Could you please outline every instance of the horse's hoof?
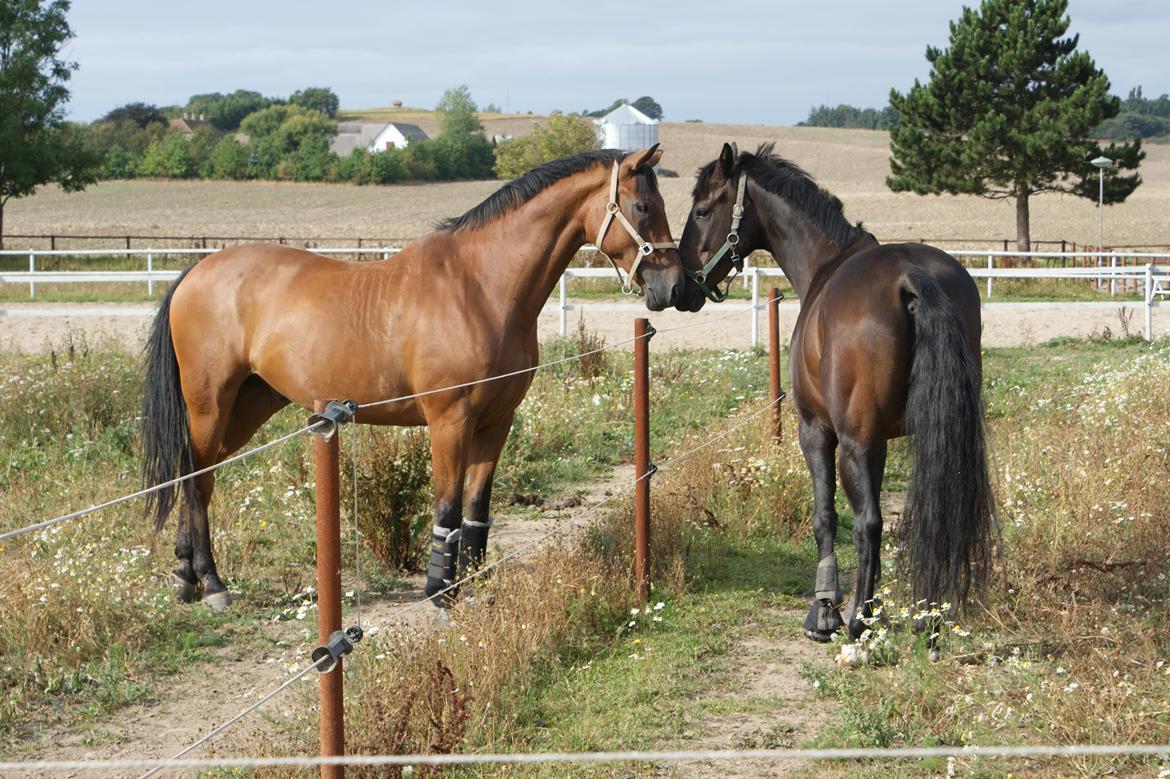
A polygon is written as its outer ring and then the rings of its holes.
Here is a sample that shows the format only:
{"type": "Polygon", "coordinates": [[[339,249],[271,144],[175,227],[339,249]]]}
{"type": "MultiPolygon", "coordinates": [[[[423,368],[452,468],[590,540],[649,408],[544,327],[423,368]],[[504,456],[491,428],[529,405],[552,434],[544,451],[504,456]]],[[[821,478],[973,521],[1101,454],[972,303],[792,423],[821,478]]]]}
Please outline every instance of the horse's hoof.
{"type": "Polygon", "coordinates": [[[828,599],[816,599],[811,605],[810,610],[804,621],[803,626],[806,636],[815,641],[823,643],[831,640],[833,636],[844,624],[838,609],[828,599]]]}
{"type": "Polygon", "coordinates": [[[172,575],[172,586],[175,591],[177,600],[183,603],[192,603],[199,599],[199,596],[197,584],[189,581],[176,573],[172,575]]]}
{"type": "Polygon", "coordinates": [[[929,662],[934,663],[938,663],[941,659],[941,655],[940,651],[936,649],[931,649],[928,655],[929,662]]]}
{"type": "Polygon", "coordinates": [[[233,600],[231,594],[226,590],[212,593],[205,593],[202,599],[204,604],[216,612],[224,612],[231,604],[233,600]]]}

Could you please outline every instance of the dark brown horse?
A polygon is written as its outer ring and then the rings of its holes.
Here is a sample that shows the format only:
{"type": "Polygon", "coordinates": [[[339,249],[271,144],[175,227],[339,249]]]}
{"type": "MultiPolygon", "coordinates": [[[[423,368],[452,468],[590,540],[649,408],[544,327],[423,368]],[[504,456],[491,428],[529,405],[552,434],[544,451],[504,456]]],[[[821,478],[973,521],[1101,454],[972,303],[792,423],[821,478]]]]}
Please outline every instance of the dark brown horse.
{"type": "MultiPolygon", "coordinates": [[[[559,278],[581,245],[594,241],[641,286],[651,311],[677,304],[685,287],[683,268],[671,237],[653,169],[662,153],[656,147],[631,154],[610,150],[583,153],[543,165],[509,183],[479,205],[381,263],[346,262],[283,246],[253,245],[221,250],[188,269],[171,287],[157,315],[149,342],[143,416],[144,480],[152,485],[218,462],[244,446],[266,420],[290,402],[311,409],[315,399],[351,399],[366,404],[531,368],[538,363],[537,318],[559,278]]],[[[433,597],[484,556],[490,524],[489,507],[494,470],[518,406],[530,385],[531,372],[514,377],[395,403],[359,408],[356,421],[386,425],[426,425],[430,428],[435,498],[435,525],[426,592],[433,597]],[[463,511],[465,482],[470,495],[467,515],[463,511]]],[[[198,598],[218,610],[231,602],[213,559],[208,517],[215,472],[184,482],[176,547],[176,581],[183,601],[198,598]]],[[[178,497],[175,489],[155,494],[147,508],[160,528],[178,497]]]]}
{"type": "Polygon", "coordinates": [[[916,244],[880,245],[873,236],[844,219],[842,204],[795,165],[772,154],[771,144],[741,155],[725,144],[718,159],[700,169],[680,247],[692,283],[680,307],[697,311],[706,298],[721,300],[717,285],[754,249],[771,252],[800,297],[801,306],[789,349],[793,396],[799,416],[799,440],[813,480],[815,499],[813,524],[819,555],[812,606],[803,626],[812,639],[826,641],[843,624],[834,543],[837,528],[835,450],[843,486],[854,513],[854,539],[859,565],[853,600],[846,618],[853,639],[864,631],[879,576],[882,523],[879,501],[889,439],[914,434],[913,474],[898,532],[914,598],[938,604],[948,599],[958,607],[985,583],[995,531],[995,510],[986,461],[981,398],[980,303],[975,282],[954,258],[937,248],[916,244]]]}

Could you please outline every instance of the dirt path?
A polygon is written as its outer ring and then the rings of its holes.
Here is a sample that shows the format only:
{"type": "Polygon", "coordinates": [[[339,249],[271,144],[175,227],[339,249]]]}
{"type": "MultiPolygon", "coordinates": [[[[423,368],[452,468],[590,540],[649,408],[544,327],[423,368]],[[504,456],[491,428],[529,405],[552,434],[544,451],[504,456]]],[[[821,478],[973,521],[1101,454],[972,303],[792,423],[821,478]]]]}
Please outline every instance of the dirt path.
{"type": "MultiPolygon", "coordinates": [[[[41,353],[62,342],[70,332],[83,334],[93,343],[112,342],[130,350],[139,350],[145,339],[153,309],[145,304],[0,303],[0,350],[41,353]]],[[[1061,336],[1085,337],[1109,332],[1116,336],[1144,333],[1144,308],[1131,303],[1114,305],[995,303],[983,308],[984,326],[983,345],[991,347],[1030,346],[1061,336]]],[[[582,314],[588,329],[602,335],[611,344],[631,338],[633,318],[647,315],[662,334],[654,342],[654,349],[711,347],[722,348],[747,348],[751,342],[751,311],[730,311],[711,305],[695,315],[676,311],[650,312],[588,310],[568,313],[569,329],[573,330],[582,314]],[[670,328],[687,327],[670,333],[670,328]]],[[[547,310],[539,319],[538,329],[541,340],[558,334],[559,313],[547,310]]],[[[781,307],[782,337],[787,343],[798,312],[797,303],[782,303],[781,307]]],[[[1153,326],[1155,337],[1170,332],[1170,306],[1153,310],[1153,326]]],[[[761,313],[758,324],[762,334],[766,325],[766,314],[761,313]]]]}
{"type": "MultiPolygon", "coordinates": [[[[801,676],[802,667],[828,668],[833,662],[831,650],[806,638],[801,627],[804,612],[771,609],[762,611],[747,628],[748,637],[729,652],[736,666],[726,687],[703,702],[715,704],[725,701],[732,705],[746,701],[763,701],[769,710],[724,715],[707,720],[701,728],[702,735],[687,747],[694,749],[730,749],[797,748],[810,741],[832,721],[836,710],[835,702],[819,696],[810,681],[801,676]]],[[[673,775],[687,779],[718,776],[722,779],[748,779],[752,777],[785,777],[802,775],[813,766],[804,762],[747,762],[710,761],[681,765],[673,775]]]]}
{"type": "MultiPolygon", "coordinates": [[[[294,670],[304,667],[315,641],[314,612],[303,622],[257,623],[255,627],[232,628],[227,646],[214,651],[214,660],[196,665],[178,675],[158,681],[154,694],[144,701],[120,709],[107,720],[84,728],[68,727],[67,715],[47,724],[28,751],[19,755],[22,760],[67,760],[169,757],[287,680],[294,670]]],[[[607,478],[586,485],[579,505],[554,504],[537,518],[501,515],[491,535],[491,560],[548,532],[556,524],[572,521],[577,526],[592,516],[594,505],[633,483],[633,465],[617,466],[607,478]]],[[[435,625],[435,609],[428,604],[407,609],[424,598],[422,574],[406,578],[407,587],[389,596],[367,599],[363,606],[363,623],[369,636],[390,630],[428,630],[435,625]]],[[[188,756],[197,757],[246,754],[248,745],[277,731],[271,719],[291,715],[296,693],[288,691],[188,756]]],[[[115,777],[126,772],[78,772],[58,776],[115,777]]],[[[345,590],[352,588],[352,569],[343,572],[345,590]]],[[[248,609],[246,600],[238,600],[232,609],[248,609]]],[[[302,684],[316,685],[316,675],[308,675],[302,684]]],[[[159,776],[194,775],[173,770],[159,776]]]]}
{"type": "MultiPolygon", "coordinates": [[[[726,703],[725,710],[745,701],[760,702],[751,713],[732,713],[708,719],[699,729],[701,735],[688,747],[696,749],[731,749],[801,748],[823,731],[837,716],[838,706],[834,700],[821,696],[801,672],[806,668],[828,670],[835,666],[834,650],[805,638],[802,626],[804,610],[764,609],[746,629],[747,638],[739,642],[728,654],[736,665],[724,689],[707,697],[702,703],[726,703]]],[[[717,776],[723,779],[748,779],[755,777],[843,776],[829,765],[805,761],[736,763],[725,761],[683,764],[669,775],[689,779],[717,776]]],[[[906,492],[882,492],[881,508],[886,529],[892,529],[902,516],[906,492]]],[[[848,595],[857,571],[843,571],[841,581],[848,595]]]]}

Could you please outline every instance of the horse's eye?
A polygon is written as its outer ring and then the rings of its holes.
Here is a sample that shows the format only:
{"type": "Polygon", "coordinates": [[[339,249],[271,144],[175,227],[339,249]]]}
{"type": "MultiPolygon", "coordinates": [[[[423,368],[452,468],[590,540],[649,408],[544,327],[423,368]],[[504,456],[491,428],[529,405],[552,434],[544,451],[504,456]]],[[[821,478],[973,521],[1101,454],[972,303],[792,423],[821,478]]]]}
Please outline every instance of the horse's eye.
{"type": "Polygon", "coordinates": [[[635,205],[635,209],[637,213],[644,214],[648,213],[650,209],[649,204],[643,201],[638,201],[635,205]]]}
{"type": "Polygon", "coordinates": [[[700,208],[695,210],[695,217],[698,219],[705,219],[709,217],[711,213],[711,209],[707,208],[700,208]]]}

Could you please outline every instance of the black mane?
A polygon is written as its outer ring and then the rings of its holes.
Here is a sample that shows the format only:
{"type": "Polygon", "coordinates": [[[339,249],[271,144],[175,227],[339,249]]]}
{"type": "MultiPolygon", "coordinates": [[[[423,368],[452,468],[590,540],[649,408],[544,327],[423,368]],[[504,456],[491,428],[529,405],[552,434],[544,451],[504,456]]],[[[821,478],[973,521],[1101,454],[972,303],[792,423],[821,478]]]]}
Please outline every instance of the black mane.
{"type": "MultiPolygon", "coordinates": [[[[437,228],[444,231],[454,231],[478,228],[517,208],[550,186],[567,177],[602,163],[609,165],[616,161],[620,162],[628,153],[621,150],[604,149],[584,152],[540,165],[506,184],[479,204],[460,216],[450,218],[438,223],[437,228]]],[[[638,171],[638,190],[640,198],[648,185],[656,185],[653,170],[643,165],[638,171]]]]}
{"type": "MultiPolygon", "coordinates": [[[[844,249],[853,243],[864,231],[860,224],[850,224],[843,214],[843,205],[840,199],[821,187],[798,165],[775,154],[773,142],[759,145],[756,153],[740,152],[734,168],[733,177],[746,173],[762,188],[780,198],[810,219],[817,228],[839,248],[844,249]]],[[[700,169],[694,193],[695,198],[706,194],[716,164],[714,160],[700,169]]]]}

